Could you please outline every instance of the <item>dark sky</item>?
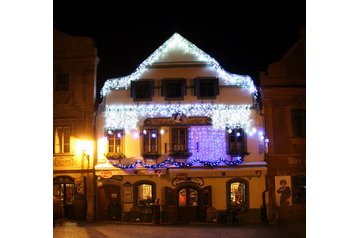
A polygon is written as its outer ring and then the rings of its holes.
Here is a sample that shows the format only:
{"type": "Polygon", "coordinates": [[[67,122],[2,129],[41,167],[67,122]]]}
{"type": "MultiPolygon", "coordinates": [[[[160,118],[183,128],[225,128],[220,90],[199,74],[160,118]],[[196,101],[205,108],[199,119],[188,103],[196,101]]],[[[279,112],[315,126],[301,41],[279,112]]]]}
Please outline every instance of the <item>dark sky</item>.
{"type": "Polygon", "coordinates": [[[105,80],[109,78],[127,75],[133,72],[137,67],[144,60],[175,32],[180,34],[219,62],[222,67],[230,73],[250,74],[257,84],[258,72],[266,69],[269,63],[279,60],[283,55],[298,39],[300,30],[306,26],[306,5],[304,0],[276,1],[258,1],[226,0],[216,1],[204,0],[160,1],[150,0],[113,1],[105,0],[100,1],[70,0],[58,0],[53,3],[54,28],[69,34],[87,36],[94,38],[100,59],[98,70],[97,92],[101,89],[105,80]]]}

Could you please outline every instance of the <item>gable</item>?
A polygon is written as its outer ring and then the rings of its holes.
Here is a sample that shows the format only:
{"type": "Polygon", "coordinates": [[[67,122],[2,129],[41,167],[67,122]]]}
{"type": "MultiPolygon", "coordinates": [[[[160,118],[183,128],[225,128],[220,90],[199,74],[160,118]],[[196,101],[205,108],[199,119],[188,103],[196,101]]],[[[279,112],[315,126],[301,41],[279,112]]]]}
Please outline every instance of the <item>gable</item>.
{"type": "Polygon", "coordinates": [[[108,79],[105,83],[101,91],[101,95],[104,96],[112,90],[129,87],[131,81],[138,80],[147,69],[156,65],[180,64],[184,63],[189,64],[202,64],[209,65],[215,69],[226,85],[234,85],[248,88],[251,93],[256,94],[256,89],[250,76],[244,75],[232,74],[225,71],[214,58],[211,57],[203,51],[177,33],[175,33],[165,42],[144,61],[139,66],[132,74],[123,77],[108,79]]]}

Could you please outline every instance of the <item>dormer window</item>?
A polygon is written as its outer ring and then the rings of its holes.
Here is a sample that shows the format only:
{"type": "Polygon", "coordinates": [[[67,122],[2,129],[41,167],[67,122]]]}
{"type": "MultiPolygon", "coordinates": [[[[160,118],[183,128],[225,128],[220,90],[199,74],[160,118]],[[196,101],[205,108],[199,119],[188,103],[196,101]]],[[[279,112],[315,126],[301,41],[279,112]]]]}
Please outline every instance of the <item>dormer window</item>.
{"type": "Polygon", "coordinates": [[[162,82],[162,96],[164,96],[166,101],[167,99],[168,101],[173,100],[183,100],[185,95],[186,95],[186,88],[185,90],[186,84],[186,80],[184,79],[163,79],[162,82]]]}
{"type": "Polygon", "coordinates": [[[219,96],[219,89],[218,78],[195,78],[194,81],[194,95],[196,95],[198,99],[215,99],[218,94],[219,96]]]}
{"type": "Polygon", "coordinates": [[[134,101],[151,101],[154,94],[154,85],[153,80],[142,80],[138,81],[131,81],[131,91],[130,89],[131,94],[130,96],[132,97],[134,101]]]}

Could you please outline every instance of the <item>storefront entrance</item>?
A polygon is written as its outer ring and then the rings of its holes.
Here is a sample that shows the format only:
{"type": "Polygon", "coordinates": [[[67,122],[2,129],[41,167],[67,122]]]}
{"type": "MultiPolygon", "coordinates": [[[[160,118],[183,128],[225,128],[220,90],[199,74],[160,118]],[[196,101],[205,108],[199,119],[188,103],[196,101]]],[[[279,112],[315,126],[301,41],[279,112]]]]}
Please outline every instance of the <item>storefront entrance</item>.
{"type": "Polygon", "coordinates": [[[121,215],[120,202],[120,188],[119,186],[111,185],[104,185],[98,189],[98,207],[97,211],[98,217],[96,217],[100,220],[120,220],[121,215]]]}
{"type": "Polygon", "coordinates": [[[197,184],[191,183],[183,183],[183,184],[174,189],[168,188],[168,186],[165,190],[166,196],[166,202],[167,218],[168,222],[179,221],[187,222],[188,221],[206,221],[206,213],[207,209],[211,206],[211,186],[200,188],[197,184]]]}
{"type": "Polygon", "coordinates": [[[60,219],[64,218],[73,219],[75,218],[75,211],[74,207],[75,195],[75,184],[73,179],[69,177],[59,177],[54,179],[53,190],[53,213],[54,219],[60,219]]]}

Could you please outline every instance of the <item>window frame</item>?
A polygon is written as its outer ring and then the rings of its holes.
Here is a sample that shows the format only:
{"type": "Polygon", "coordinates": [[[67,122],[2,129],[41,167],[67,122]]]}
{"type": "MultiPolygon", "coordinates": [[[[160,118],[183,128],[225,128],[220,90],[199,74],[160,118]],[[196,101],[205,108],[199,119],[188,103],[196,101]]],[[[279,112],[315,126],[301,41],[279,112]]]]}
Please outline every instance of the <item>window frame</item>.
{"type": "Polygon", "coordinates": [[[199,78],[194,78],[194,96],[197,96],[197,99],[216,99],[217,95],[219,95],[219,82],[218,78],[212,77],[197,77],[199,78]],[[212,84],[212,94],[210,95],[202,95],[202,92],[203,84],[207,84],[210,83],[212,84]]]}
{"type": "Polygon", "coordinates": [[[159,132],[159,128],[143,128],[142,131],[142,135],[141,144],[142,148],[141,151],[143,156],[160,156],[161,147],[160,149],[161,136],[159,132]],[[155,140],[156,144],[156,149],[155,151],[151,151],[151,144],[153,139],[155,140]],[[149,144],[148,146],[149,150],[147,152],[146,149],[146,143],[148,139],[149,144]],[[151,135],[154,131],[156,133],[156,137],[154,138],[151,137],[151,135]],[[143,132],[145,129],[147,132],[145,135],[143,132]]]}
{"type": "Polygon", "coordinates": [[[69,92],[70,88],[70,73],[67,71],[58,71],[60,72],[56,72],[56,78],[55,91],[58,92],[69,92]],[[62,83],[65,82],[65,84],[62,83]]]}
{"type": "Polygon", "coordinates": [[[154,203],[155,200],[156,202],[156,186],[155,182],[148,180],[142,180],[135,182],[133,185],[133,206],[145,209],[146,208],[150,205],[150,204],[142,206],[139,206],[139,192],[138,190],[140,185],[146,184],[152,186],[151,190],[152,196],[151,201],[148,203],[154,203]]]}
{"type": "Polygon", "coordinates": [[[162,95],[166,101],[183,100],[186,95],[186,79],[184,78],[166,78],[161,80],[162,88],[161,86],[162,91],[162,95]],[[181,93],[180,97],[179,95],[172,96],[168,94],[172,93],[173,92],[181,92],[181,93]],[[176,89],[172,88],[171,88],[175,84],[181,85],[176,89]]]}
{"type": "Polygon", "coordinates": [[[247,180],[240,178],[235,178],[228,180],[226,183],[226,189],[227,205],[227,209],[231,209],[240,208],[246,209],[250,208],[249,191],[249,183],[247,180]],[[245,191],[244,197],[245,201],[244,201],[243,205],[239,206],[233,206],[231,203],[231,185],[234,183],[238,183],[244,184],[245,188],[244,187],[245,191]]]}
{"type": "MultiPolygon", "coordinates": [[[[171,155],[189,155],[189,145],[188,141],[189,137],[189,128],[187,127],[181,126],[183,127],[171,127],[170,130],[170,146],[169,151],[171,155]],[[174,138],[174,134],[178,134],[178,140],[180,143],[181,138],[179,129],[180,130],[184,130],[185,131],[184,140],[184,149],[178,149],[174,150],[174,141],[173,143],[174,138]],[[178,130],[178,132],[176,133],[173,132],[176,130],[178,130]]],[[[175,144],[178,145],[179,147],[183,145],[181,143],[179,144],[175,144]]]]}
{"type": "Polygon", "coordinates": [[[227,154],[233,156],[243,156],[248,154],[247,151],[247,136],[243,128],[234,128],[236,129],[231,129],[231,133],[228,132],[228,130],[226,130],[227,134],[227,154]],[[238,139],[239,137],[242,139],[240,140],[242,150],[240,150],[238,147],[239,142],[238,139]],[[232,138],[234,138],[235,148],[232,148],[231,145],[232,141],[231,143],[232,138]],[[239,132],[240,134],[240,135],[238,138],[238,136],[235,135],[239,132]]]}
{"type": "Polygon", "coordinates": [[[152,99],[154,95],[154,80],[150,79],[142,79],[133,81],[131,81],[130,92],[130,97],[134,98],[133,99],[133,101],[152,101],[152,99]],[[148,97],[138,97],[139,91],[137,90],[141,89],[142,91],[142,92],[147,90],[143,89],[145,90],[142,89],[145,88],[148,87],[147,93],[148,91],[148,97]]]}
{"type": "Polygon", "coordinates": [[[71,132],[72,134],[71,126],[67,125],[58,125],[54,127],[54,129],[53,150],[54,154],[70,154],[71,152],[71,132]],[[58,143],[59,149],[57,153],[56,150],[57,152],[56,146],[57,148],[56,139],[56,134],[58,134],[58,128],[62,128],[62,131],[61,135],[58,136],[59,144],[58,143]],[[64,129],[67,129],[68,133],[68,142],[67,142],[65,134],[64,129]],[[69,149],[66,149],[67,148],[69,149]]]}
{"type": "Polygon", "coordinates": [[[306,136],[306,110],[302,108],[291,108],[290,113],[290,119],[291,124],[290,129],[291,127],[291,133],[290,133],[292,138],[305,138],[306,136]],[[301,119],[305,118],[304,119],[304,120],[301,119]]]}
{"type": "Polygon", "coordinates": [[[124,148],[124,139],[125,133],[123,129],[119,129],[115,130],[106,130],[106,135],[108,144],[107,146],[107,150],[108,154],[123,154],[124,148]],[[112,144],[113,150],[113,151],[110,150],[111,146],[111,141],[113,141],[113,146],[112,144]],[[117,151],[117,143],[119,141],[119,148],[117,151]],[[118,137],[118,133],[122,134],[120,135],[122,136],[118,137]],[[109,131],[113,132],[110,135],[109,131]],[[113,139],[110,138],[114,137],[113,138],[113,139]]]}

